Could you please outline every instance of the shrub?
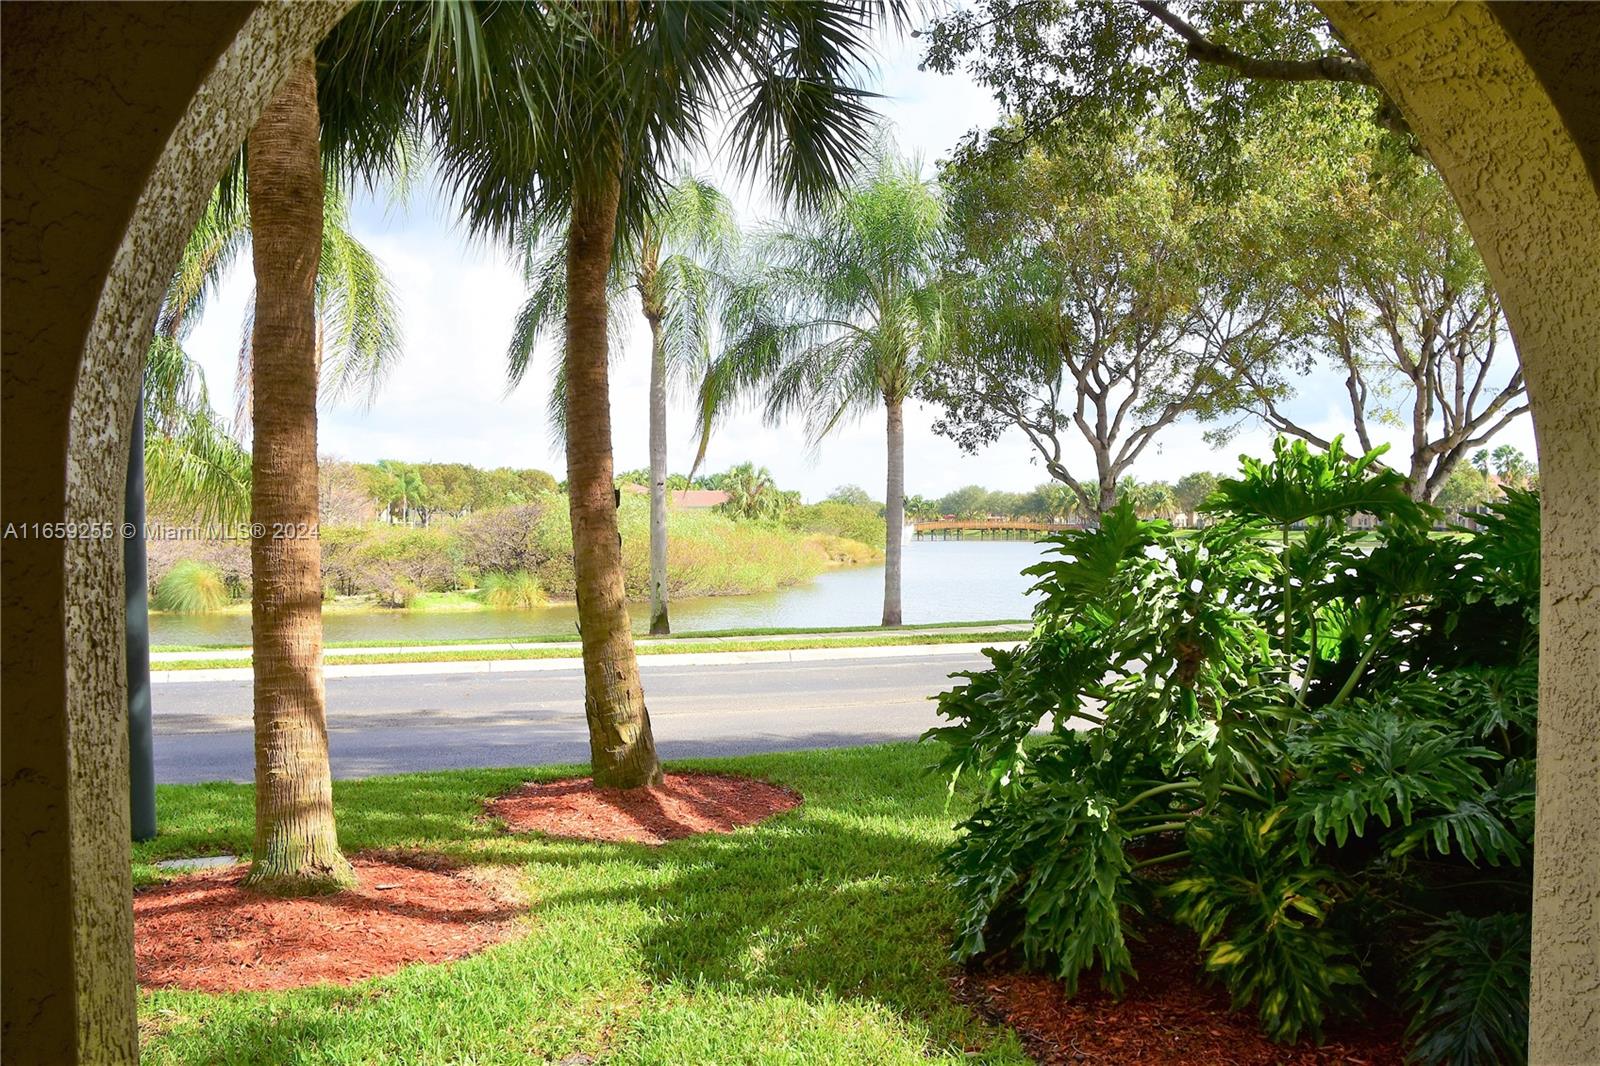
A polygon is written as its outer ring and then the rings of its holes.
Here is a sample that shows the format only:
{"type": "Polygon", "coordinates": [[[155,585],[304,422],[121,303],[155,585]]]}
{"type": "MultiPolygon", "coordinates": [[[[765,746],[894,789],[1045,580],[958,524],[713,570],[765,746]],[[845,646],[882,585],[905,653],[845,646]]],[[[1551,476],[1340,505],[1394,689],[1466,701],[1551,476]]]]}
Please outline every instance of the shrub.
{"type": "Polygon", "coordinates": [[[146,542],[148,574],[151,587],[155,588],[174,567],[183,562],[199,563],[215,569],[221,576],[234,598],[243,598],[248,595],[251,573],[249,542],[243,538],[217,539],[193,539],[186,537],[163,535],[163,533],[181,530],[193,521],[186,519],[153,519],[154,530],[146,542]]]}
{"type": "Polygon", "coordinates": [[[519,570],[511,573],[495,572],[484,575],[482,581],[485,602],[494,608],[531,610],[545,605],[546,597],[536,577],[524,570],[519,570]]]}
{"type": "Polygon", "coordinates": [[[173,565],[159,581],[151,598],[151,606],[157,610],[185,613],[202,613],[215,611],[227,606],[232,599],[226,580],[216,567],[192,560],[185,560],[173,565]]]}
{"type": "Polygon", "coordinates": [[[558,512],[564,519],[566,510],[557,497],[549,496],[528,504],[474,513],[458,523],[454,530],[460,542],[463,566],[476,574],[534,572],[548,559],[549,549],[538,536],[541,520],[547,512],[558,512]]]}
{"type": "Polygon", "coordinates": [[[826,499],[820,503],[793,508],[785,517],[784,524],[790,528],[801,532],[820,533],[856,541],[880,549],[885,545],[885,521],[880,506],[876,504],[859,504],[826,499]]]}
{"type": "Polygon", "coordinates": [[[831,565],[859,565],[883,561],[884,555],[883,551],[864,543],[846,538],[823,533],[809,534],[805,539],[807,546],[822,553],[831,565]]]}
{"type": "Polygon", "coordinates": [[[1127,924],[1145,910],[1197,932],[1204,965],[1276,1040],[1318,1035],[1329,1013],[1358,1008],[1365,988],[1396,990],[1396,969],[1409,966],[1413,1053],[1427,1062],[1510,1061],[1525,1053],[1506,1036],[1526,1029],[1525,943],[1506,931],[1528,913],[1538,592],[1537,499],[1514,491],[1473,533],[1454,540],[1427,537],[1435,512],[1409,499],[1401,476],[1333,449],[1325,455],[1279,441],[1271,462],[1246,461],[1244,477],[1223,480],[1207,505],[1217,522],[1189,538],[1120,504],[1097,529],[1055,537],[1055,558],[1030,568],[1039,597],[1033,639],[1013,651],[988,651],[992,664],[939,697],[945,771],[977,778],[982,799],[944,859],[959,902],[958,958],[998,947],[1058,973],[1070,987],[1091,966],[1111,988],[1132,975],[1127,924]],[[1376,546],[1364,546],[1345,520],[1360,512],[1381,518],[1376,546]],[[1444,909],[1469,898],[1486,924],[1470,926],[1444,909]],[[1497,1015],[1493,1026],[1471,996],[1488,996],[1497,1015]],[[1431,967],[1404,961],[1427,949],[1438,957],[1431,967]],[[1074,718],[1099,726],[1079,734],[1074,718]]]}
{"type": "Polygon", "coordinates": [[[323,584],[337,595],[349,596],[368,590],[361,587],[362,570],[358,564],[358,552],[376,537],[375,527],[355,525],[321,526],[319,535],[323,584]]]}
{"type": "Polygon", "coordinates": [[[443,591],[457,587],[460,569],[457,546],[445,530],[384,527],[373,527],[355,550],[351,562],[354,583],[358,589],[375,593],[384,606],[407,607],[418,593],[443,591]]]}
{"type": "Polygon", "coordinates": [[[1408,1032],[1418,1062],[1492,1065],[1527,1060],[1527,1002],[1529,991],[1530,920],[1526,913],[1504,913],[1473,917],[1453,911],[1435,925],[1433,931],[1417,944],[1406,989],[1412,1017],[1408,1032]]]}
{"type": "MultiPolygon", "coordinates": [[[[669,509],[668,577],[670,594],[675,597],[710,596],[768,592],[809,580],[827,568],[826,554],[807,545],[803,536],[775,524],[737,520],[710,510],[669,509]]],[[[640,598],[648,594],[649,568],[649,508],[647,498],[625,495],[619,517],[627,595],[640,598]]]]}

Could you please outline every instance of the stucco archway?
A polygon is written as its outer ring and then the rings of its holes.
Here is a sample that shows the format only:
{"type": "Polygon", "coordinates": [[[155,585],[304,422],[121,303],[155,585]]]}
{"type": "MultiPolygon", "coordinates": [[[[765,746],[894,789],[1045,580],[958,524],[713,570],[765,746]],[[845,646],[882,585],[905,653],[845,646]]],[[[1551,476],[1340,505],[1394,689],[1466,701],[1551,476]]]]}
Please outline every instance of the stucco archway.
{"type": "Polygon", "coordinates": [[[1533,407],[1543,493],[1539,756],[1537,789],[1531,1061],[1538,1063],[1600,1064],[1600,739],[1600,407],[1600,25],[1600,10],[1586,5],[1323,3],[1324,10],[1395,98],[1451,189],[1489,269],[1518,345],[1533,407]]]}
{"type": "MultiPolygon", "coordinates": [[[[1579,5],[1396,5],[1324,2],[1328,14],[1396,98],[1456,195],[1500,289],[1529,374],[1546,496],[1541,762],[1537,887],[1534,1061],[1600,1063],[1600,823],[1592,793],[1600,772],[1600,558],[1592,544],[1600,514],[1600,256],[1596,115],[1600,115],[1600,17],[1579,5]]],[[[4,476],[8,522],[118,521],[134,388],[162,279],[223,164],[296,56],[313,45],[343,8],[340,0],[316,5],[5,5],[5,167],[4,476]]],[[[116,542],[3,541],[5,697],[4,1056],[8,1062],[131,1061],[136,1055],[131,966],[119,547],[116,542]]]]}
{"type": "MultiPolygon", "coordinates": [[[[291,66],[326,34],[350,0],[292,4],[18,6],[5,17],[5,472],[7,521],[87,529],[107,522],[119,527],[134,405],[150,332],[171,271],[222,170],[291,66]]],[[[5,697],[4,1059],[8,1062],[131,1062],[137,1060],[132,935],[123,595],[120,538],[25,537],[5,540],[5,697]]]]}

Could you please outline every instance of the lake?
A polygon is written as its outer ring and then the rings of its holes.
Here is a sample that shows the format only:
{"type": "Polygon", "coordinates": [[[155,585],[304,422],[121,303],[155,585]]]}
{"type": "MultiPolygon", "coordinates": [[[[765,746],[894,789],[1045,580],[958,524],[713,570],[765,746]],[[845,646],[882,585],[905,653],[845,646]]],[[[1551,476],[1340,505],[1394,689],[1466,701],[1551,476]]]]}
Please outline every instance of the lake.
{"type": "MultiPolygon", "coordinates": [[[[909,542],[905,548],[902,599],[904,621],[908,624],[1027,618],[1033,604],[1026,592],[1033,580],[1019,572],[1040,559],[1043,545],[1018,541],[935,541],[909,542]]],[[[830,570],[809,583],[769,594],[683,599],[669,605],[676,632],[774,627],[875,626],[881,619],[884,568],[880,565],[830,570]]],[[[323,636],[327,643],[378,641],[410,642],[470,639],[501,639],[575,632],[576,608],[569,605],[532,610],[405,611],[383,610],[326,613],[323,636]]],[[[249,644],[250,620],[246,613],[151,616],[152,643],[158,644],[249,644]]],[[[637,632],[648,626],[647,603],[629,604],[637,632]]]]}

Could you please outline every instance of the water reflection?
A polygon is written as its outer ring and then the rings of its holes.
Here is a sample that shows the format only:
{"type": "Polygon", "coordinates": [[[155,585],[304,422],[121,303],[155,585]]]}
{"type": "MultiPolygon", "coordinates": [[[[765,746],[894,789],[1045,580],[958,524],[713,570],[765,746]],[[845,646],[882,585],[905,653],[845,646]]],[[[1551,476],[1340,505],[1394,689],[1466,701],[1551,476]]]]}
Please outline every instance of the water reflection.
{"type": "MultiPolygon", "coordinates": [[[[903,616],[906,623],[1024,618],[1032,611],[1027,589],[1033,581],[1019,572],[1039,559],[1042,545],[1012,541],[925,541],[906,544],[903,578],[903,616]]],[[[873,626],[882,618],[883,566],[831,570],[808,584],[768,594],[678,600],[670,606],[675,631],[778,627],[873,626]]],[[[384,610],[325,614],[324,629],[326,642],[500,639],[575,632],[576,609],[569,605],[533,610],[406,611],[384,610]]],[[[250,616],[232,613],[207,615],[156,615],[150,620],[154,644],[249,643],[250,616]]],[[[647,604],[630,605],[636,632],[648,625],[647,604]]]]}

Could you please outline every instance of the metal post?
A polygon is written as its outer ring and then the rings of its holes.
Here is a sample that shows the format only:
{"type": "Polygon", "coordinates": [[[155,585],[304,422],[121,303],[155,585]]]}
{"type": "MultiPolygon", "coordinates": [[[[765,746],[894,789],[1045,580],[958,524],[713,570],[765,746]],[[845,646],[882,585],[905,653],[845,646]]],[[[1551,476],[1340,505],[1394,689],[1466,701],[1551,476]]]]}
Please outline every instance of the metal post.
{"type": "Polygon", "coordinates": [[[141,386],[135,414],[125,488],[124,532],[123,551],[126,592],[126,634],[125,647],[128,683],[128,714],[130,773],[130,804],[132,836],[135,841],[151,840],[157,834],[154,781],[152,712],[149,658],[148,587],[145,532],[144,453],[144,394],[141,386]]]}

